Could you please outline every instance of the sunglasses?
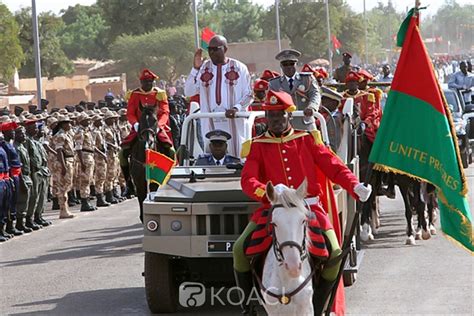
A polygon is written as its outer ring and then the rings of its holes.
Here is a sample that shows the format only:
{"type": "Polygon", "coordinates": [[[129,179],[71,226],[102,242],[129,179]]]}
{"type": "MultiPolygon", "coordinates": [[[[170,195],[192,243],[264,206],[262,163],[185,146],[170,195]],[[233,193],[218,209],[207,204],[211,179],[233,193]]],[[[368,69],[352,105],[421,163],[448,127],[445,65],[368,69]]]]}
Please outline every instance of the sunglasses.
{"type": "Polygon", "coordinates": [[[285,66],[283,67],[289,66],[293,66],[297,63],[293,61],[283,61],[285,62],[281,62],[281,66],[285,66]]]}
{"type": "Polygon", "coordinates": [[[223,48],[225,46],[219,46],[215,47],[208,47],[208,52],[216,52],[223,48]]]}

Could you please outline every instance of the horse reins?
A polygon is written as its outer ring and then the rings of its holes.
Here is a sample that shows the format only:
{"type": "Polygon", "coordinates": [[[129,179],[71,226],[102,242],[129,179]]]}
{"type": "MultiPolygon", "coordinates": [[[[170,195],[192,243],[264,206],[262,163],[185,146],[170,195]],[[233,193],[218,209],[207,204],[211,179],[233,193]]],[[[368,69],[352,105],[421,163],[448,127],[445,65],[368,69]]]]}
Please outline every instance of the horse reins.
{"type": "MultiPolygon", "coordinates": [[[[288,246],[297,248],[300,253],[300,259],[303,261],[310,258],[307,251],[306,246],[306,230],[307,224],[305,224],[304,229],[304,236],[301,245],[294,241],[286,241],[280,244],[277,239],[274,227],[272,230],[272,246],[276,259],[280,263],[280,267],[283,264],[284,258],[282,251],[284,247],[288,246]]],[[[262,280],[258,274],[255,270],[254,266],[251,267],[252,273],[256,279],[261,290],[268,295],[278,299],[279,303],[286,305],[291,302],[291,298],[302,290],[308,283],[312,278],[316,271],[310,262],[311,272],[303,282],[295,289],[289,293],[277,294],[272,292],[263,285],[262,280]]],[[[269,225],[273,225],[270,221],[271,216],[274,209],[280,207],[285,207],[281,204],[274,204],[269,211],[267,219],[267,230],[269,225]]],[[[310,207],[305,200],[306,208],[310,211],[310,207]]],[[[289,206],[296,207],[295,205],[291,205],[289,206]]]]}

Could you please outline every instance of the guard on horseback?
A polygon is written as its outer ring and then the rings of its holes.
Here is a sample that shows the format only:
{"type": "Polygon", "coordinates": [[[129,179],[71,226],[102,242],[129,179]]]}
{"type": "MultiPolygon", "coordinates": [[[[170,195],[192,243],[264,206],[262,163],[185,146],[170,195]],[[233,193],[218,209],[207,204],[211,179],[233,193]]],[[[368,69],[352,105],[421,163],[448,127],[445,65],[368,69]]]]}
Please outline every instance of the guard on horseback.
{"type": "MultiPolygon", "coordinates": [[[[290,95],[282,91],[277,92],[270,90],[262,107],[266,112],[268,131],[264,134],[254,138],[243,145],[242,156],[247,158],[246,162],[242,171],[241,183],[243,191],[253,199],[262,202],[263,206],[256,211],[242,234],[235,243],[233,248],[235,277],[237,284],[245,294],[242,307],[245,312],[249,312],[248,298],[252,289],[252,276],[250,260],[246,255],[253,255],[260,251],[262,247],[259,242],[265,243],[267,239],[265,225],[261,225],[263,217],[269,216],[270,202],[267,197],[266,186],[268,181],[277,186],[283,185],[291,189],[297,189],[307,178],[308,184],[306,204],[316,219],[310,221],[309,229],[318,236],[314,236],[316,240],[323,240],[322,244],[317,244],[322,249],[315,251],[322,256],[327,251],[328,260],[336,258],[330,266],[323,267],[318,285],[314,293],[313,300],[315,315],[320,315],[323,310],[327,297],[333,286],[339,270],[340,262],[337,258],[342,252],[335,232],[326,212],[324,202],[326,193],[326,183],[322,183],[322,179],[328,178],[343,187],[356,199],[362,201],[367,200],[371,192],[370,186],[366,187],[358,181],[357,177],[345,166],[339,158],[329,151],[323,143],[318,131],[311,132],[295,130],[290,126],[291,112],[296,110],[290,95]],[[244,243],[249,247],[244,250],[244,243]]],[[[265,249],[271,245],[262,245],[265,249]]],[[[314,241],[311,245],[317,245],[314,241]]]]}
{"type": "MultiPolygon", "coordinates": [[[[160,151],[170,156],[173,147],[170,134],[169,121],[169,108],[167,96],[165,91],[159,88],[153,87],[153,82],[160,77],[148,69],[143,69],[139,78],[140,79],[141,87],[127,93],[126,99],[128,99],[127,118],[132,127],[129,135],[122,141],[122,150],[120,154],[120,163],[123,174],[127,184],[127,190],[132,190],[133,186],[130,175],[130,169],[129,158],[133,148],[137,141],[146,134],[152,135],[156,139],[160,146],[160,151]],[[148,111],[152,109],[152,116],[157,120],[153,122],[153,126],[140,126],[142,117],[142,113],[145,109],[148,111]]],[[[137,191],[142,189],[142,183],[138,183],[133,181],[137,187],[137,191]]],[[[142,202],[141,193],[137,192],[138,197],[142,202]]],[[[140,161],[141,167],[144,171],[143,161],[140,161]]],[[[141,215],[142,213],[142,203],[140,203],[141,215]]],[[[142,154],[144,158],[144,148],[142,154]]]]}

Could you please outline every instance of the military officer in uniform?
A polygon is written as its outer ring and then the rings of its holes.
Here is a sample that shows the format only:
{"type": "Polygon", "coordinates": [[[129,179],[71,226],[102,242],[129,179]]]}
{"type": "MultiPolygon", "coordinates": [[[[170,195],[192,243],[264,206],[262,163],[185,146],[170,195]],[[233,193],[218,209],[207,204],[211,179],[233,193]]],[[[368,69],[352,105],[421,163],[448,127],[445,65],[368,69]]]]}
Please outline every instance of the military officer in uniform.
{"type": "Polygon", "coordinates": [[[94,127],[93,129],[93,133],[95,144],[95,168],[94,175],[96,196],[97,198],[96,207],[106,207],[111,205],[105,200],[104,191],[104,184],[106,180],[107,174],[107,147],[103,133],[103,127],[102,118],[99,114],[95,114],[92,118],[93,123],[94,127]]]}
{"type": "Polygon", "coordinates": [[[295,129],[306,130],[312,130],[316,129],[315,120],[313,116],[319,109],[321,98],[318,83],[312,74],[305,74],[297,72],[295,67],[301,54],[300,52],[292,49],[288,49],[280,52],[275,57],[280,63],[283,75],[269,81],[269,89],[275,91],[284,91],[290,94],[297,109],[304,111],[304,118],[293,118],[292,125],[295,129]]]}
{"type": "Polygon", "coordinates": [[[209,146],[211,153],[209,154],[200,155],[197,160],[195,164],[196,166],[210,165],[217,166],[230,164],[235,163],[240,163],[240,159],[230,155],[226,155],[227,149],[227,141],[231,139],[231,135],[223,130],[214,130],[209,132],[204,136],[210,140],[209,146]]]}
{"type": "Polygon", "coordinates": [[[90,124],[90,117],[84,112],[79,115],[78,119],[79,126],[74,136],[75,148],[79,162],[80,174],[79,172],[80,180],[80,187],[81,207],[80,211],[83,212],[94,211],[96,208],[90,204],[89,200],[90,198],[90,187],[93,178],[95,145],[92,133],[89,126],[90,124]]]}
{"type": "Polygon", "coordinates": [[[343,65],[336,69],[333,76],[335,80],[343,84],[348,73],[348,72],[352,70],[351,62],[352,56],[350,53],[346,52],[342,54],[343,58],[343,65]]]}

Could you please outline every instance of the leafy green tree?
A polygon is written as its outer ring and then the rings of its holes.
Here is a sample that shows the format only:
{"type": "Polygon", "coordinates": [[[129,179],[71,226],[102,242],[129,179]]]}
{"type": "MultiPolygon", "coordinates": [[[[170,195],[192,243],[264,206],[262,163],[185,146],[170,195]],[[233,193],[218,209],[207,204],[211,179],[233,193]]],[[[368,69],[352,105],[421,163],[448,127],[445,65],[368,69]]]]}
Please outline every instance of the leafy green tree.
{"type": "Polygon", "coordinates": [[[110,51],[113,58],[120,61],[120,66],[122,71],[127,73],[128,82],[129,86],[133,86],[138,85],[138,75],[143,68],[149,68],[162,78],[170,82],[176,80],[179,74],[188,73],[192,66],[192,61],[194,52],[193,29],[191,26],[181,26],[179,27],[161,29],[141,35],[123,35],[118,38],[111,47],[110,51]]]}
{"type": "Polygon", "coordinates": [[[62,47],[67,56],[71,59],[75,59],[79,57],[94,59],[105,59],[108,55],[108,51],[106,43],[107,34],[109,28],[101,14],[101,10],[96,6],[87,6],[78,5],[70,7],[66,10],[61,12],[61,17],[65,24],[65,26],[60,34],[62,47]]]}
{"type": "Polygon", "coordinates": [[[210,27],[214,32],[219,33],[225,36],[229,42],[235,42],[256,41],[261,39],[263,32],[259,23],[264,12],[262,7],[253,3],[249,0],[223,0],[219,1],[205,0],[201,2],[198,10],[200,19],[199,24],[204,27],[205,26],[210,27]]]}
{"type": "Polygon", "coordinates": [[[103,16],[110,29],[108,36],[111,43],[119,36],[123,34],[134,35],[144,34],[161,28],[174,27],[186,24],[190,24],[192,20],[191,4],[193,0],[98,0],[97,5],[103,12],[103,16]]]}
{"type": "MultiPolygon", "coordinates": [[[[64,21],[50,12],[40,13],[38,19],[42,75],[49,77],[61,76],[73,73],[74,68],[72,63],[67,57],[62,49],[59,34],[64,27],[64,21]]],[[[20,43],[26,56],[25,61],[19,72],[22,77],[35,77],[34,45],[32,27],[32,23],[31,8],[25,8],[16,13],[15,17],[17,22],[20,26],[20,31],[19,35],[20,43]]]]}
{"type": "Polygon", "coordinates": [[[7,83],[12,77],[16,68],[19,68],[24,58],[23,51],[18,38],[19,27],[14,17],[5,5],[0,3],[0,78],[0,82],[7,83]]]}
{"type": "MultiPolygon", "coordinates": [[[[280,27],[282,38],[286,38],[290,40],[291,47],[302,52],[303,56],[302,60],[305,62],[315,58],[328,58],[327,45],[326,14],[324,2],[303,2],[287,0],[283,0],[280,4],[280,27]]],[[[363,37],[352,32],[358,32],[360,29],[360,23],[356,21],[356,16],[344,1],[340,0],[335,0],[329,2],[330,10],[331,34],[335,35],[343,45],[342,49],[346,50],[359,49],[363,37]],[[355,29],[351,29],[354,25],[355,29]]],[[[265,15],[262,20],[263,37],[266,39],[276,39],[275,7],[271,6],[265,15]]]]}

